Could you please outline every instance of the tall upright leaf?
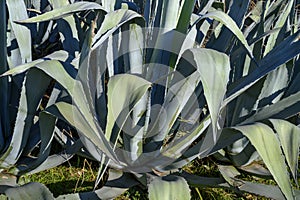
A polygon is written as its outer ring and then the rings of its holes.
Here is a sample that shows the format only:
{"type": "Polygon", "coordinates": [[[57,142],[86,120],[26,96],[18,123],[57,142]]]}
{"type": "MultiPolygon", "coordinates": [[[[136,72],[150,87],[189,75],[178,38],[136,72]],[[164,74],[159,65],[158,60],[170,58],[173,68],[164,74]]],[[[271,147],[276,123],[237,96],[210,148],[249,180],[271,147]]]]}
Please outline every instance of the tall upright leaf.
{"type": "Polygon", "coordinates": [[[24,20],[28,18],[26,6],[24,2],[25,1],[13,0],[6,0],[7,5],[9,13],[10,13],[9,18],[13,31],[19,46],[22,59],[22,62],[18,64],[20,64],[28,62],[32,60],[31,49],[31,37],[30,30],[26,27],[19,24],[16,24],[15,21],[22,20],[24,20]],[[15,12],[16,7],[18,10],[18,12],[15,12]]]}
{"type": "Polygon", "coordinates": [[[49,76],[39,70],[35,69],[30,69],[27,73],[23,83],[21,94],[20,98],[19,107],[15,123],[12,137],[10,143],[9,149],[11,149],[8,155],[4,155],[1,159],[1,165],[4,167],[8,167],[14,165],[20,156],[27,142],[31,126],[33,123],[33,119],[41,99],[45,92],[51,80],[49,76]]]}
{"type": "Polygon", "coordinates": [[[227,84],[229,80],[230,64],[228,56],[214,50],[204,49],[191,49],[194,59],[196,63],[198,72],[200,73],[201,81],[203,86],[205,98],[206,98],[211,117],[212,122],[213,134],[213,139],[215,143],[219,137],[218,132],[220,130],[222,125],[218,124],[220,115],[221,109],[227,88],[227,84]]]}
{"type": "MultiPolygon", "coordinates": [[[[2,150],[4,142],[4,137],[3,139],[4,134],[9,132],[9,125],[7,115],[8,117],[8,77],[4,77],[0,78],[0,103],[1,107],[0,124],[0,151],[2,150]]],[[[3,0],[0,3],[0,11],[1,15],[0,20],[0,26],[2,27],[0,30],[0,72],[1,74],[8,70],[7,63],[7,27],[6,6],[6,2],[7,1],[3,0]]]]}
{"type": "MultiPolygon", "coordinates": [[[[58,29],[61,35],[63,47],[67,52],[74,57],[78,53],[79,49],[79,41],[77,27],[74,16],[67,16],[67,17],[60,19],[58,19],[56,23],[57,23],[58,29]]],[[[70,5],[69,1],[65,0],[52,0],[52,4],[54,9],[60,8],[66,6],[66,7],[70,5]]]]}

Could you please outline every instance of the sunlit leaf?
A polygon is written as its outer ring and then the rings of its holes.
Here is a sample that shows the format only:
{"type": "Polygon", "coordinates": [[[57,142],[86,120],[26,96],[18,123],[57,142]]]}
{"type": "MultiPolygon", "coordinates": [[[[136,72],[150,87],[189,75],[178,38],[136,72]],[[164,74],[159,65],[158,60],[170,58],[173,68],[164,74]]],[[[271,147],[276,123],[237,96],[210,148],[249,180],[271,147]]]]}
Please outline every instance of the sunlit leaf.
{"type": "Polygon", "coordinates": [[[149,197],[150,200],[171,199],[178,199],[187,200],[191,198],[189,186],[188,185],[184,178],[174,175],[168,175],[170,176],[162,177],[156,177],[150,182],[148,187],[149,197]]]}
{"type": "Polygon", "coordinates": [[[271,128],[261,123],[254,123],[256,124],[234,127],[234,129],[241,131],[250,141],[256,149],[262,158],[277,183],[280,187],[283,193],[287,199],[293,199],[294,197],[293,191],[287,170],[285,162],[280,146],[280,142],[271,128]]]}

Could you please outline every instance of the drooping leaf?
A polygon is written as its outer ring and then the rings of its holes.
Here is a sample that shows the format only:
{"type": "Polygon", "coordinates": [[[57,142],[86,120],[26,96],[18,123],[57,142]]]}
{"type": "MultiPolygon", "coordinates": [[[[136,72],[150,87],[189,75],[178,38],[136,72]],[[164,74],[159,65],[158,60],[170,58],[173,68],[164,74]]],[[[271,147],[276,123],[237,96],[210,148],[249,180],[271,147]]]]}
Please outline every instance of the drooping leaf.
{"type": "Polygon", "coordinates": [[[123,173],[119,171],[110,169],[112,170],[109,170],[109,175],[108,180],[104,186],[94,191],[88,192],[83,192],[79,193],[62,195],[57,198],[57,200],[70,199],[74,200],[93,199],[113,199],[118,196],[125,192],[128,188],[129,188],[137,185],[141,183],[134,179],[131,175],[127,173],[123,173]]]}
{"type": "Polygon", "coordinates": [[[187,181],[191,186],[204,188],[209,187],[219,187],[228,189],[232,190],[236,192],[239,191],[248,192],[262,196],[263,196],[274,199],[285,199],[284,195],[282,193],[279,188],[279,187],[275,186],[257,183],[241,180],[237,178],[235,178],[235,182],[237,183],[235,187],[230,186],[223,178],[217,177],[203,177],[183,172],[182,175],[187,181]]]}
{"type": "MultiPolygon", "coordinates": [[[[230,52],[234,44],[234,36],[237,35],[225,26],[221,28],[220,34],[215,38],[217,39],[211,39],[206,46],[207,48],[211,48],[221,52],[228,53],[230,52]]],[[[235,23],[238,27],[242,26],[244,22],[245,12],[246,14],[250,1],[248,0],[242,0],[244,1],[237,0],[233,0],[230,4],[228,10],[228,15],[235,23]]]]}
{"type": "Polygon", "coordinates": [[[280,148],[280,143],[275,134],[270,127],[261,123],[254,123],[256,124],[242,126],[234,127],[234,129],[241,131],[250,141],[256,149],[262,158],[267,167],[271,173],[287,199],[293,199],[294,197],[293,191],[287,170],[284,157],[283,158],[282,152],[280,148]]]}
{"type": "Polygon", "coordinates": [[[91,49],[94,49],[98,47],[106,40],[119,28],[124,24],[129,21],[136,18],[140,18],[141,16],[135,12],[128,10],[121,9],[116,11],[108,13],[109,14],[105,15],[105,18],[99,30],[94,37],[93,40],[92,45],[93,43],[93,48],[91,49]]]}
{"type": "Polygon", "coordinates": [[[226,13],[219,11],[212,11],[214,12],[210,12],[202,16],[195,22],[196,24],[200,21],[206,18],[211,18],[216,20],[220,22],[224,25],[236,36],[246,49],[249,55],[253,58],[252,51],[248,43],[243,34],[237,25],[233,20],[233,19],[229,17],[226,13]]]}
{"type": "Polygon", "coordinates": [[[300,136],[300,128],[288,122],[288,121],[276,119],[271,119],[270,121],[274,127],[279,137],[279,140],[283,150],[286,159],[293,176],[295,180],[297,184],[297,180],[298,160],[299,156],[300,136]]]}
{"type": "Polygon", "coordinates": [[[74,14],[74,13],[82,11],[95,9],[96,10],[103,10],[104,12],[104,9],[100,4],[92,2],[77,2],[69,5],[60,7],[53,10],[37,16],[28,19],[22,18],[24,19],[15,19],[13,20],[18,20],[18,23],[33,23],[42,22],[46,21],[59,19],[74,14]]]}
{"type": "Polygon", "coordinates": [[[7,71],[4,71],[6,72],[0,75],[2,76],[15,75],[20,74],[35,66],[37,64],[42,62],[46,60],[59,60],[63,62],[68,58],[68,54],[66,51],[60,50],[61,51],[56,51],[53,53],[44,57],[45,58],[38,59],[31,62],[26,63],[18,66],[7,71]]]}

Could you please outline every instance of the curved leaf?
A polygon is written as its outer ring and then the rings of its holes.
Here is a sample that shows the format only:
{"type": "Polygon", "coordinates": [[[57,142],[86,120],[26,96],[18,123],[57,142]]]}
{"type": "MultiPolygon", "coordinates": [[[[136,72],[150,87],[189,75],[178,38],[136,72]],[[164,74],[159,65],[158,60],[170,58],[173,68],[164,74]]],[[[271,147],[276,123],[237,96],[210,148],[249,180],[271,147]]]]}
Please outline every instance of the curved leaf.
{"type": "Polygon", "coordinates": [[[126,173],[122,173],[122,172],[110,169],[109,171],[109,175],[108,180],[103,187],[94,191],[90,192],[85,192],[72,194],[62,195],[57,198],[57,200],[72,199],[72,200],[99,199],[113,199],[123,193],[129,188],[141,184],[137,180],[133,178],[130,174],[126,173]]]}
{"type": "Polygon", "coordinates": [[[135,12],[128,10],[121,9],[116,11],[108,13],[109,14],[105,15],[105,18],[101,26],[99,31],[96,34],[93,39],[92,45],[94,49],[98,47],[106,40],[119,28],[124,24],[133,19],[138,18],[139,18],[143,17],[135,12]]]}
{"type": "Polygon", "coordinates": [[[229,189],[235,191],[239,190],[244,192],[248,192],[262,196],[263,196],[274,199],[284,199],[284,197],[278,186],[267,185],[263,184],[246,181],[235,178],[235,183],[239,183],[234,187],[230,186],[223,178],[211,177],[202,177],[184,172],[183,171],[182,175],[187,181],[191,186],[204,188],[209,187],[219,187],[229,189]]]}
{"type": "Polygon", "coordinates": [[[227,27],[239,40],[244,46],[246,49],[251,58],[253,58],[252,51],[245,37],[233,19],[225,13],[220,11],[212,11],[214,12],[210,12],[200,17],[195,23],[196,24],[200,21],[206,18],[211,18],[218,21],[227,27]]]}
{"type": "Polygon", "coordinates": [[[19,20],[18,23],[33,23],[42,22],[46,21],[59,19],[73,14],[77,12],[95,9],[96,10],[101,10],[105,11],[103,7],[100,4],[92,2],[77,2],[72,4],[58,8],[35,17],[30,18],[21,20],[20,18],[14,20],[19,20]]]}
{"type": "Polygon", "coordinates": [[[105,134],[107,139],[109,140],[113,139],[110,137],[117,137],[113,131],[114,126],[121,128],[123,127],[125,120],[132,110],[132,109],[142,97],[151,87],[151,83],[148,81],[140,77],[128,74],[123,74],[121,75],[116,75],[111,78],[108,83],[108,91],[107,95],[108,99],[107,101],[108,112],[106,129],[105,134]]]}
{"type": "Polygon", "coordinates": [[[251,73],[247,76],[241,79],[237,84],[238,85],[233,85],[229,87],[229,91],[227,95],[228,96],[225,101],[227,104],[256,83],[263,77],[267,74],[296,56],[300,53],[300,39],[299,41],[300,29],[298,32],[292,35],[287,38],[274,48],[264,57],[258,62],[259,67],[257,68],[251,73]]]}
{"type": "Polygon", "coordinates": [[[218,123],[219,118],[221,109],[227,88],[228,80],[229,82],[230,64],[229,58],[227,55],[214,50],[206,49],[198,48],[200,49],[192,49],[190,50],[194,57],[194,61],[196,62],[196,67],[200,75],[204,91],[205,98],[206,98],[211,117],[212,121],[213,133],[213,137],[215,143],[218,138],[218,130],[220,129],[220,125],[218,123]]]}
{"type": "Polygon", "coordinates": [[[254,123],[256,124],[242,126],[232,127],[235,129],[240,131],[249,139],[252,144],[256,149],[262,158],[267,167],[271,173],[287,199],[293,199],[294,197],[293,190],[291,184],[286,166],[284,156],[283,158],[282,152],[280,148],[280,143],[278,139],[271,128],[261,123],[254,123]]]}
{"type": "Polygon", "coordinates": [[[270,121],[274,127],[279,137],[280,142],[286,159],[295,180],[297,184],[298,159],[299,157],[300,135],[300,128],[284,120],[271,119],[270,121]]]}

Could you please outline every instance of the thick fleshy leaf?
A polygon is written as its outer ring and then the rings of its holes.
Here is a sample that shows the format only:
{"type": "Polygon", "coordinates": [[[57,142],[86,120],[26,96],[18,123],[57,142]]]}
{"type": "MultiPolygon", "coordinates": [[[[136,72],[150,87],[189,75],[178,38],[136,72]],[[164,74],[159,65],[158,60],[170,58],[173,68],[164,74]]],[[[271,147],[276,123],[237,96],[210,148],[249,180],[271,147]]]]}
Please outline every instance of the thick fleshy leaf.
{"type": "Polygon", "coordinates": [[[104,8],[109,12],[112,12],[113,11],[121,8],[121,5],[122,1],[120,0],[110,0],[101,2],[102,3],[104,8]]]}
{"type": "Polygon", "coordinates": [[[105,153],[110,159],[117,160],[113,151],[113,149],[109,142],[106,139],[103,132],[102,131],[99,127],[97,127],[94,121],[90,122],[88,121],[80,111],[77,106],[63,102],[59,102],[54,105],[58,109],[56,110],[51,110],[51,113],[54,113],[58,111],[65,119],[66,121],[76,128],[79,132],[81,134],[87,139],[94,145],[97,147],[95,149],[92,145],[92,149],[96,150],[89,152],[96,158],[98,158],[101,153],[102,152],[98,152],[99,150],[105,153]]]}
{"type": "Polygon", "coordinates": [[[230,185],[235,187],[239,187],[241,183],[239,183],[239,181],[234,178],[239,175],[240,175],[240,172],[238,171],[237,170],[234,166],[218,165],[218,168],[223,177],[230,185]]]}
{"type": "Polygon", "coordinates": [[[19,107],[17,114],[15,123],[12,138],[8,149],[9,154],[4,155],[1,159],[1,164],[4,168],[15,164],[22,153],[23,149],[26,145],[27,140],[29,136],[29,132],[33,123],[34,114],[38,108],[39,103],[45,92],[49,84],[51,79],[47,75],[41,71],[36,69],[32,69],[27,72],[23,84],[20,98],[19,107]]]}
{"type": "MultiPolygon", "coordinates": [[[[69,118],[67,119],[71,124],[73,121],[74,127],[79,126],[79,124],[84,124],[87,128],[82,130],[88,130],[88,131],[86,136],[94,142],[97,143],[97,146],[102,148],[102,152],[103,151],[111,158],[115,160],[114,154],[110,145],[106,140],[103,133],[101,133],[101,129],[98,124],[94,121],[94,117],[92,115],[88,106],[87,100],[81,84],[79,81],[75,80],[72,76],[74,76],[76,72],[72,66],[65,66],[60,62],[56,60],[46,60],[46,61],[39,63],[34,66],[29,67],[35,67],[43,71],[51,77],[55,79],[60,85],[64,87],[71,96],[74,102],[73,102],[76,106],[65,108],[61,108],[60,112],[63,112],[64,116],[69,118]],[[87,123],[82,123],[85,121],[87,123]]],[[[61,106],[69,106],[65,104],[61,106]]]]}
{"type": "Polygon", "coordinates": [[[66,61],[67,57],[68,59],[68,54],[66,51],[60,50],[61,51],[56,51],[53,53],[43,58],[35,60],[31,62],[29,62],[25,64],[23,64],[9,70],[10,71],[5,71],[5,73],[1,74],[1,76],[16,75],[24,72],[33,67],[37,64],[42,62],[46,60],[55,60],[66,61]]]}
{"type": "Polygon", "coordinates": [[[5,195],[10,199],[39,199],[50,200],[54,200],[53,194],[51,193],[47,187],[40,183],[34,182],[32,182],[18,187],[14,187],[10,188],[5,191],[5,195]]]}
{"type": "Polygon", "coordinates": [[[175,159],[180,157],[184,152],[195,140],[201,136],[211,123],[211,121],[209,118],[205,118],[200,124],[192,133],[188,133],[184,135],[177,139],[168,146],[162,153],[162,155],[171,157],[171,158],[175,159]]]}
{"type": "MultiPolygon", "coordinates": [[[[289,16],[294,3],[294,0],[289,0],[286,5],[279,15],[273,28],[285,28],[284,25],[288,19],[289,16]]],[[[266,45],[265,43],[265,48],[264,55],[265,55],[271,51],[278,42],[278,39],[280,39],[280,34],[286,34],[283,32],[277,32],[275,33],[270,35],[270,36],[268,39],[266,45]]],[[[281,38],[283,38],[282,36],[281,38]]]]}
{"type": "MultiPolygon", "coordinates": [[[[123,127],[125,120],[139,100],[140,100],[151,87],[151,83],[148,81],[140,77],[128,74],[124,74],[122,75],[118,75],[111,77],[108,83],[108,95],[107,93],[108,100],[107,104],[108,108],[107,124],[105,134],[107,139],[109,140],[113,139],[110,137],[117,138],[115,134],[119,134],[119,131],[114,133],[114,127],[118,129],[123,127]]],[[[129,129],[124,131],[130,131],[129,129]]],[[[126,134],[131,134],[130,132],[126,134]]]]}
{"type": "Polygon", "coordinates": [[[159,19],[160,19],[160,23],[159,27],[166,30],[170,30],[176,28],[178,16],[179,14],[178,9],[179,11],[180,1],[178,0],[172,0],[174,1],[168,0],[166,0],[162,2],[161,15],[159,19]]]}
{"type": "MultiPolygon", "coordinates": [[[[225,26],[224,25],[221,29],[220,34],[216,36],[216,39],[214,39],[210,40],[206,46],[207,48],[211,48],[220,51],[220,52],[229,53],[232,48],[235,44],[234,39],[235,34],[229,29],[225,26]]],[[[229,5],[228,11],[228,15],[235,23],[238,27],[242,26],[244,22],[245,14],[247,12],[250,1],[251,0],[233,0],[229,5]]],[[[216,28],[217,29],[220,27],[216,28]]]]}
{"type": "Polygon", "coordinates": [[[100,4],[92,2],[77,2],[72,4],[58,8],[55,9],[51,11],[45,13],[38,16],[27,19],[23,18],[24,19],[19,18],[14,20],[19,20],[18,23],[34,23],[46,21],[59,19],[74,14],[74,13],[82,11],[95,9],[96,10],[103,10],[104,12],[104,9],[100,4]]]}
{"type": "Polygon", "coordinates": [[[0,174],[0,192],[3,193],[4,193],[4,192],[7,187],[13,187],[18,186],[17,181],[17,176],[11,174],[1,173],[0,174]]]}
{"type": "Polygon", "coordinates": [[[300,34],[300,30],[298,32],[292,35],[287,38],[274,48],[263,58],[258,62],[259,67],[257,68],[247,76],[243,78],[236,84],[230,86],[227,95],[226,104],[228,103],[259,81],[263,77],[267,74],[296,56],[300,53],[300,41],[298,38],[300,34]]]}
{"type": "Polygon", "coordinates": [[[254,118],[251,115],[255,109],[257,110],[272,104],[278,102],[284,94],[284,89],[288,86],[290,77],[291,70],[286,65],[282,65],[270,73],[263,79],[248,90],[239,97],[237,102],[233,117],[232,124],[233,125],[237,124],[246,119],[247,122],[254,122],[249,120],[254,118]]]}
{"type": "MultiPolygon", "coordinates": [[[[54,134],[54,130],[56,121],[56,117],[46,112],[41,112],[39,116],[40,135],[41,144],[39,153],[37,157],[33,162],[27,163],[18,162],[18,167],[21,173],[20,174],[34,170],[36,168],[44,162],[48,157],[50,153],[51,146],[51,142],[53,138],[54,134]]],[[[27,159],[23,160],[26,161],[26,160],[27,159]]]]}
{"type": "Polygon", "coordinates": [[[30,62],[32,58],[31,51],[31,37],[30,30],[26,27],[15,23],[14,21],[27,19],[28,17],[26,7],[24,1],[12,0],[7,0],[6,2],[9,13],[9,17],[14,34],[18,43],[19,48],[21,53],[22,60],[21,64],[28,62],[30,62]],[[16,8],[18,8],[18,12],[14,12],[16,8]]]}
{"type": "Polygon", "coordinates": [[[272,118],[285,118],[290,117],[298,113],[300,108],[299,106],[300,96],[300,92],[296,93],[282,99],[275,103],[258,110],[255,114],[247,118],[243,123],[244,124],[265,119],[272,118]]]}
{"type": "Polygon", "coordinates": [[[188,200],[191,198],[190,191],[189,187],[185,179],[179,176],[173,175],[169,175],[165,177],[154,177],[150,182],[148,186],[149,198],[151,200],[171,199],[175,199],[188,200]]]}
{"type": "Polygon", "coordinates": [[[108,180],[105,185],[101,188],[91,192],[86,192],[71,194],[62,195],[57,198],[57,200],[71,199],[73,200],[94,199],[113,199],[125,192],[129,188],[140,184],[140,182],[139,182],[133,178],[130,174],[124,173],[114,170],[109,170],[109,175],[108,180]]]}
{"type": "Polygon", "coordinates": [[[248,43],[240,29],[237,25],[236,22],[225,13],[220,11],[212,11],[214,12],[210,12],[200,17],[195,23],[197,23],[202,20],[206,18],[211,18],[218,21],[228,28],[238,39],[243,45],[246,49],[249,55],[253,58],[252,51],[248,43]]]}
{"type": "MultiPolygon", "coordinates": [[[[58,166],[70,160],[75,154],[76,152],[77,154],[79,150],[82,146],[81,142],[80,145],[73,145],[76,146],[74,151],[70,152],[69,153],[67,148],[67,152],[59,152],[61,153],[51,155],[46,158],[46,160],[37,167],[26,174],[33,174],[41,172],[58,166]]],[[[77,144],[79,144],[78,142],[77,144]]]]}
{"type": "Polygon", "coordinates": [[[256,149],[279,186],[287,199],[293,199],[294,197],[293,191],[289,177],[286,164],[280,147],[280,142],[271,128],[261,123],[254,123],[256,124],[234,127],[234,129],[241,131],[250,141],[251,143],[256,149]]]}
{"type": "MultiPolygon", "coordinates": [[[[1,117],[4,116],[8,116],[9,111],[8,108],[9,102],[8,91],[8,77],[1,77],[0,80],[0,107],[1,111],[0,124],[0,150],[1,152],[4,147],[4,140],[5,134],[8,134],[10,130],[9,120],[8,117],[1,117]]],[[[0,5],[0,11],[1,15],[0,20],[0,27],[2,27],[0,30],[0,50],[1,48],[0,55],[0,75],[8,70],[7,61],[7,27],[6,18],[7,20],[6,11],[6,2],[1,0],[0,5]]]]}
{"type": "Polygon", "coordinates": [[[99,30],[94,37],[93,40],[92,45],[93,43],[93,49],[98,47],[106,40],[119,28],[124,24],[129,21],[136,18],[141,18],[141,16],[135,12],[128,10],[121,9],[116,11],[108,13],[109,14],[105,15],[105,18],[99,30]]]}
{"type": "Polygon", "coordinates": [[[271,119],[270,121],[274,127],[278,135],[284,154],[287,162],[294,178],[297,184],[297,180],[298,162],[299,156],[300,136],[300,128],[296,126],[285,120],[271,119]]]}
{"type": "MultiPolygon", "coordinates": [[[[145,43],[144,30],[141,25],[145,23],[143,20],[136,19],[133,21],[142,21],[142,23],[134,23],[126,24],[122,27],[123,31],[121,33],[122,40],[121,42],[121,46],[124,63],[124,71],[129,73],[142,75],[144,68],[143,64],[144,60],[144,48],[145,43]]],[[[143,116],[144,115],[140,114],[146,112],[149,99],[150,91],[148,91],[135,106],[132,111],[130,119],[128,125],[132,127],[136,126],[143,116]]],[[[139,125],[138,129],[133,137],[127,135],[129,140],[128,144],[130,144],[131,159],[134,160],[143,152],[142,147],[142,142],[144,133],[145,135],[145,130],[139,125]]],[[[126,130],[130,127],[125,127],[126,130]]]]}
{"type": "Polygon", "coordinates": [[[184,34],[186,34],[189,26],[190,24],[191,15],[192,15],[195,5],[195,0],[193,1],[185,0],[182,6],[181,10],[176,27],[176,30],[184,34]]]}
{"type": "Polygon", "coordinates": [[[172,128],[174,124],[183,110],[189,99],[191,99],[195,102],[197,101],[197,97],[195,93],[195,90],[198,85],[200,81],[200,77],[199,73],[194,71],[195,69],[192,65],[192,69],[188,69],[184,62],[182,64],[180,61],[177,67],[177,71],[173,74],[173,78],[172,82],[175,82],[171,85],[170,85],[163,104],[160,112],[156,119],[153,118],[153,127],[151,127],[148,134],[155,135],[154,141],[163,141],[166,136],[172,128]],[[192,73],[188,77],[186,73],[192,73]]]}
{"type": "MultiPolygon", "coordinates": [[[[75,21],[75,17],[71,15],[63,18],[56,21],[59,33],[60,33],[63,47],[64,51],[65,50],[71,55],[74,57],[78,53],[79,49],[79,42],[77,25],[75,21]]],[[[70,6],[70,2],[66,0],[52,0],[52,5],[54,10],[65,6],[66,7],[70,6]]]]}
{"type": "Polygon", "coordinates": [[[242,180],[235,178],[235,180],[236,186],[234,187],[230,186],[223,178],[211,177],[202,177],[184,172],[183,171],[182,176],[186,179],[190,186],[205,188],[208,187],[219,187],[229,189],[234,191],[239,190],[245,192],[247,192],[274,199],[285,199],[285,198],[279,188],[280,187],[269,185],[256,183],[242,180]]]}
{"type": "Polygon", "coordinates": [[[200,74],[201,80],[203,86],[205,98],[206,98],[211,117],[214,135],[213,136],[214,142],[216,142],[218,138],[218,130],[220,130],[221,126],[218,122],[220,114],[221,108],[223,106],[223,102],[227,88],[227,84],[229,80],[230,66],[229,57],[225,54],[218,52],[214,50],[206,49],[190,49],[191,53],[193,54],[194,60],[196,62],[196,66],[195,66],[200,74]]]}

